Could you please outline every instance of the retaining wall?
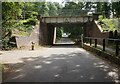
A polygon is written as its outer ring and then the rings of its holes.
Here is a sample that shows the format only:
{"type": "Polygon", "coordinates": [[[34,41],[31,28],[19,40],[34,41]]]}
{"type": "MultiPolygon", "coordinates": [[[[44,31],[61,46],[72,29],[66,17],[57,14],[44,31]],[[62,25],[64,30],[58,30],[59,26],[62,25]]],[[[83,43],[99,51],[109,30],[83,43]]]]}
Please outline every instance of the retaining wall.
{"type": "MultiPolygon", "coordinates": [[[[109,32],[104,32],[99,25],[98,26],[96,21],[94,21],[90,24],[91,23],[87,23],[88,25],[86,28],[86,35],[87,37],[100,38],[109,38],[109,32]]],[[[102,44],[102,40],[101,39],[99,40],[98,38],[98,44],[102,44]]],[[[107,44],[109,42],[106,42],[106,46],[107,44]]],[[[93,40],[93,42],[94,42],[94,41],[93,40]]]]}
{"type": "Polygon", "coordinates": [[[86,50],[96,54],[100,57],[102,57],[110,61],[111,62],[115,63],[119,65],[120,65],[120,58],[117,58],[117,57],[106,52],[96,48],[90,46],[85,44],[83,44],[83,48],[86,49],[86,50]]]}
{"type": "Polygon", "coordinates": [[[39,44],[39,24],[35,26],[33,32],[29,35],[31,36],[15,36],[17,48],[28,47],[32,46],[31,45],[31,42],[34,42],[36,46],[37,45],[39,44]]]}

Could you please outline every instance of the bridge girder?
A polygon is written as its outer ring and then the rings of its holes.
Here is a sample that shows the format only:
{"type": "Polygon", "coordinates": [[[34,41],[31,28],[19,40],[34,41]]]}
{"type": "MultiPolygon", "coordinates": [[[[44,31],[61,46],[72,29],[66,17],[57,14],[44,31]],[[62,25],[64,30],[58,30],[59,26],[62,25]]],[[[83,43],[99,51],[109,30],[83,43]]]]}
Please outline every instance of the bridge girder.
{"type": "Polygon", "coordinates": [[[47,45],[48,44],[52,45],[54,40],[54,33],[55,27],[58,27],[66,25],[82,25],[80,26],[84,27],[84,34],[85,36],[89,36],[89,30],[92,30],[92,24],[93,20],[94,20],[92,16],[73,16],[69,17],[71,16],[67,17],[66,16],[64,17],[41,17],[40,22],[40,44],[47,45]]]}
{"type": "Polygon", "coordinates": [[[93,16],[67,16],[63,17],[65,16],[61,17],[60,16],[58,17],[41,17],[41,22],[46,23],[59,23],[57,24],[62,23],[84,23],[93,21],[93,16]]]}

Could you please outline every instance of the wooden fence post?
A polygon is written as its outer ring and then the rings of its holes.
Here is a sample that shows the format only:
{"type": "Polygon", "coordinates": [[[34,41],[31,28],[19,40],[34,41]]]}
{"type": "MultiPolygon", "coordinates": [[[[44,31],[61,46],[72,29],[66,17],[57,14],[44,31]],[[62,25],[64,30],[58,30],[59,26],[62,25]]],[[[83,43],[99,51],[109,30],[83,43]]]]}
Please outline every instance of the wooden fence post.
{"type": "Polygon", "coordinates": [[[103,39],[103,51],[105,51],[105,39],[103,39]]]}
{"type": "Polygon", "coordinates": [[[116,56],[120,55],[119,54],[119,41],[116,41],[116,56]]]}
{"type": "Polygon", "coordinates": [[[84,38],[82,34],[81,36],[81,47],[83,47],[84,42],[84,38]]]}
{"type": "Polygon", "coordinates": [[[92,39],[90,37],[90,47],[92,43],[92,39]]]}
{"type": "Polygon", "coordinates": [[[95,39],[95,49],[97,46],[97,39],[95,39]]]}

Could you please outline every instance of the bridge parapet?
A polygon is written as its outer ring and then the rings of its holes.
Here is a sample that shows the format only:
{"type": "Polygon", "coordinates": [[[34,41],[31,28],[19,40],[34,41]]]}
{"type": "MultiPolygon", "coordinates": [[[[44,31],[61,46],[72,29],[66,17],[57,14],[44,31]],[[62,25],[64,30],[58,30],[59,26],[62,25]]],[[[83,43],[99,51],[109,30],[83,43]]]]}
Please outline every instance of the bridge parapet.
{"type": "Polygon", "coordinates": [[[93,21],[93,16],[55,16],[53,17],[41,17],[41,22],[46,23],[84,23],[93,21]]]}

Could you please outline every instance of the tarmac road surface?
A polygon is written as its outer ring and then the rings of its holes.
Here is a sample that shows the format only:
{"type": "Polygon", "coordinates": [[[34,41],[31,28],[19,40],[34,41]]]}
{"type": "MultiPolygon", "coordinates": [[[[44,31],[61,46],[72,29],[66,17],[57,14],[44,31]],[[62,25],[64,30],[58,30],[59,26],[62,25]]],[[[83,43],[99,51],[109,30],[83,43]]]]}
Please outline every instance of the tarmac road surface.
{"type": "Polygon", "coordinates": [[[47,48],[42,51],[38,50],[30,51],[22,51],[22,54],[21,51],[17,51],[13,52],[11,51],[3,53],[3,62],[9,64],[10,64],[14,67],[14,72],[10,74],[6,80],[3,81],[6,82],[118,82],[118,70],[110,64],[94,55],[87,51],[74,45],[63,45],[59,46],[53,46],[49,48],[47,48]],[[5,60],[5,56],[7,56],[6,58],[5,60]],[[20,60],[18,63],[18,59],[20,60]],[[21,67],[16,67],[19,66],[21,67]],[[16,56],[16,60],[15,58],[16,56]]]}

